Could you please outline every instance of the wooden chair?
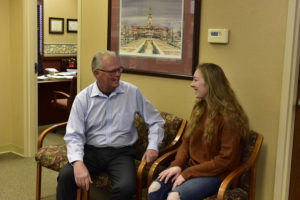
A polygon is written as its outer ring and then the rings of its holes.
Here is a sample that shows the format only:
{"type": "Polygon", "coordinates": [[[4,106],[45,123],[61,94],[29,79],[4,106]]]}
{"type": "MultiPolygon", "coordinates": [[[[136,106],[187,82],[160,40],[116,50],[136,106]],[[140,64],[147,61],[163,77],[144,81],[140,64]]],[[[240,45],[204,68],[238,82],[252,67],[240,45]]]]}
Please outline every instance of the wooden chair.
{"type": "MultiPolygon", "coordinates": [[[[262,144],[263,138],[261,134],[251,131],[249,139],[247,141],[243,141],[242,153],[241,158],[241,165],[236,169],[226,176],[221,185],[219,189],[218,194],[204,199],[205,200],[254,200],[255,198],[256,175],[256,171],[259,152],[262,144]]],[[[159,172],[166,168],[169,164],[174,159],[178,149],[174,149],[160,157],[153,163],[149,171],[148,176],[147,183],[148,189],[152,182],[157,176],[159,172]]]]}
{"type": "Polygon", "coordinates": [[[54,108],[64,109],[67,113],[70,113],[72,105],[77,93],[77,76],[75,75],[72,79],[70,89],[70,93],[68,94],[64,92],[60,91],[53,91],[53,96],[51,102],[54,108]]]}
{"type": "MultiPolygon", "coordinates": [[[[39,200],[41,195],[41,178],[42,166],[53,170],[58,171],[68,162],[67,158],[67,154],[65,145],[59,145],[43,146],[43,141],[47,134],[61,128],[66,127],[67,121],[50,127],[43,132],[40,136],[38,142],[38,151],[36,154],[35,158],[37,162],[36,189],[36,200],[39,200]]],[[[143,188],[146,188],[147,173],[151,166],[147,166],[145,161],[141,161],[142,156],[145,151],[148,144],[148,128],[143,119],[136,114],[135,123],[139,138],[134,146],[137,150],[138,154],[135,162],[137,169],[137,183],[136,200],[142,200],[142,192],[143,188]]],[[[178,147],[186,125],[186,120],[179,118],[172,114],[161,112],[161,115],[165,121],[164,129],[165,133],[165,136],[162,143],[160,147],[159,155],[162,155],[166,152],[168,152],[178,147]]],[[[93,183],[96,187],[107,191],[111,191],[111,182],[108,175],[106,173],[102,173],[97,177],[93,178],[93,183]]],[[[87,191],[83,192],[80,188],[77,193],[77,199],[81,199],[80,198],[83,193],[84,199],[89,199],[89,192],[87,191]]]]}

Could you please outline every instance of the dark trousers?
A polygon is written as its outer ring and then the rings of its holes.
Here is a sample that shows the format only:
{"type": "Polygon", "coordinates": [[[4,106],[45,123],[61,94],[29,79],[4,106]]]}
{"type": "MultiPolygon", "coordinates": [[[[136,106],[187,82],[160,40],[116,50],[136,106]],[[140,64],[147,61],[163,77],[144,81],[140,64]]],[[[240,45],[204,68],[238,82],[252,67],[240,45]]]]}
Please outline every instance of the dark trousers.
{"type": "MultiPolygon", "coordinates": [[[[136,190],[136,170],[134,162],[134,159],[136,155],[136,151],[133,147],[113,148],[109,147],[105,148],[98,148],[87,145],[85,145],[83,161],[87,168],[92,178],[98,175],[102,172],[107,172],[112,182],[112,191],[111,200],[122,200],[131,199],[136,190]]],[[[68,163],[60,171],[57,180],[58,180],[57,191],[56,196],[57,200],[72,200],[76,199],[77,193],[76,191],[78,187],[75,182],[73,166],[68,163]]]]}

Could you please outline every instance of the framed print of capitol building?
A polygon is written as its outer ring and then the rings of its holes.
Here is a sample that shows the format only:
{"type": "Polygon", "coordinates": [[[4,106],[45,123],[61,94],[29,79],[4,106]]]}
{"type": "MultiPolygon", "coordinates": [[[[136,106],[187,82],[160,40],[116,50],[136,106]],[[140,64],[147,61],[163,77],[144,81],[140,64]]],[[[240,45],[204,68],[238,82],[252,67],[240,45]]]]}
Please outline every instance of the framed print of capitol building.
{"type": "Polygon", "coordinates": [[[198,60],[200,2],[195,0],[112,0],[109,3],[108,45],[109,49],[117,52],[121,63],[125,68],[125,72],[131,73],[151,75],[178,78],[191,79],[194,68],[197,64],[198,60]]]}

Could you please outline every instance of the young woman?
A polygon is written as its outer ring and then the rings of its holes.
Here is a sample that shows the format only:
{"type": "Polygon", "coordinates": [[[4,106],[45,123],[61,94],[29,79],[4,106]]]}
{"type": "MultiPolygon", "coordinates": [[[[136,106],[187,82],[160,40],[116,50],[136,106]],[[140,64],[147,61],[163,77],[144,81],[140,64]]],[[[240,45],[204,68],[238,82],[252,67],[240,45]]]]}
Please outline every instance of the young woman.
{"type": "Polygon", "coordinates": [[[194,89],[197,100],[192,112],[190,121],[184,136],[183,142],[179,148],[174,161],[171,163],[169,168],[160,173],[157,179],[150,185],[148,196],[149,200],[187,200],[202,199],[217,193],[223,178],[240,164],[240,151],[241,139],[248,137],[249,129],[248,118],[238,101],[223,71],[218,65],[210,63],[205,63],[197,66],[192,82],[190,86],[194,89]]]}

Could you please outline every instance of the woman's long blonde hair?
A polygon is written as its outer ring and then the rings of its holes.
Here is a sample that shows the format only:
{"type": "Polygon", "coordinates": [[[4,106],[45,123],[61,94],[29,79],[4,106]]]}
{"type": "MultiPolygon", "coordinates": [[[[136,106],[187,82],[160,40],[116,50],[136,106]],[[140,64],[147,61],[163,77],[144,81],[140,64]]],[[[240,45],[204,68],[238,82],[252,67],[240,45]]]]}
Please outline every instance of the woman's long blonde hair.
{"type": "Polygon", "coordinates": [[[225,121],[230,120],[232,125],[240,129],[240,133],[243,138],[247,137],[249,133],[249,124],[248,119],[243,109],[239,103],[222,69],[218,65],[211,63],[204,63],[197,66],[196,70],[200,70],[202,74],[206,84],[208,88],[208,93],[205,99],[198,99],[193,110],[190,121],[187,128],[186,137],[190,137],[194,133],[198,123],[207,108],[207,118],[205,122],[204,132],[203,139],[205,143],[210,143],[212,139],[212,135],[214,131],[216,121],[219,115],[223,116],[225,121]]]}

